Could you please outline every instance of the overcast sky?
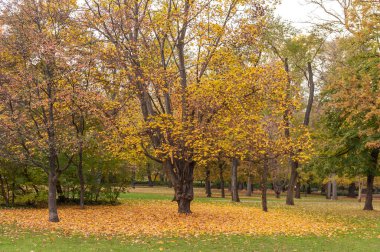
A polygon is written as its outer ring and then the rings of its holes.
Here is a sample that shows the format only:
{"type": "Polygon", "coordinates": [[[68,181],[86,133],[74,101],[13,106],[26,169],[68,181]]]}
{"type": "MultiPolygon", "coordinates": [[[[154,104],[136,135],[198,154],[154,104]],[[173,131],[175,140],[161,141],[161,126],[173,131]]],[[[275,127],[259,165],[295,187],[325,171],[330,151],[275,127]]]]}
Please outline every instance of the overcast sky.
{"type": "MultiPolygon", "coordinates": [[[[317,17],[324,18],[328,18],[326,14],[314,5],[308,4],[306,0],[282,0],[281,5],[276,9],[276,14],[280,16],[284,19],[291,22],[296,28],[302,29],[306,29],[311,27],[310,21],[311,23],[317,17]]],[[[335,11],[339,10],[338,6],[330,2],[327,6],[331,9],[335,11]]]]}

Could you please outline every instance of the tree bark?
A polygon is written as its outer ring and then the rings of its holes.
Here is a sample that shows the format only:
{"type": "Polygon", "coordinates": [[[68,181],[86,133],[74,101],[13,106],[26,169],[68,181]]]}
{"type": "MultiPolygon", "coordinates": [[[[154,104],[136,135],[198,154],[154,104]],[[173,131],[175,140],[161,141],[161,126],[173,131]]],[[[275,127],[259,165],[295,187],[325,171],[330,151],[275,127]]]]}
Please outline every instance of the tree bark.
{"type": "Polygon", "coordinates": [[[251,196],[252,194],[252,186],[251,177],[252,176],[248,175],[247,183],[247,187],[246,196],[251,196]]]}
{"type": "Polygon", "coordinates": [[[359,180],[358,191],[358,202],[361,202],[362,194],[362,184],[361,180],[359,180]]]}
{"type": "Polygon", "coordinates": [[[148,185],[149,187],[153,187],[153,183],[151,173],[151,166],[149,162],[147,164],[147,168],[146,172],[147,170],[148,185]]]}
{"type": "Polygon", "coordinates": [[[211,187],[210,175],[210,171],[209,167],[206,167],[206,171],[205,184],[206,197],[210,197],[212,196],[211,187]]]}
{"type": "Polygon", "coordinates": [[[8,208],[9,204],[9,198],[6,192],[4,182],[2,175],[0,175],[0,180],[1,192],[4,199],[5,204],[8,208]]]}
{"type": "Polygon", "coordinates": [[[334,177],[334,178],[332,182],[332,195],[331,199],[333,200],[337,200],[338,199],[337,196],[337,183],[335,178],[335,174],[334,177]]]}
{"type": "Polygon", "coordinates": [[[165,165],[170,174],[170,178],[172,182],[174,189],[174,196],[173,201],[176,201],[178,205],[178,213],[191,214],[191,210],[190,206],[191,202],[194,198],[193,185],[193,174],[194,168],[196,163],[193,161],[189,161],[181,159],[173,159],[174,164],[169,160],[165,160],[165,165]]]}
{"type": "Polygon", "coordinates": [[[268,159],[266,158],[264,159],[263,170],[261,180],[262,202],[262,210],[266,212],[268,211],[267,204],[267,186],[268,168],[268,159]]]}
{"type": "Polygon", "coordinates": [[[373,197],[373,191],[374,175],[370,174],[368,174],[367,177],[367,190],[365,203],[363,211],[364,210],[373,210],[373,203],[372,205],[373,197]]]}
{"type": "Polygon", "coordinates": [[[301,197],[301,187],[300,178],[298,177],[297,179],[295,191],[295,198],[300,199],[301,197]]]}
{"type": "Polygon", "coordinates": [[[298,162],[292,160],[292,158],[290,158],[291,168],[291,176],[289,182],[288,191],[287,189],[286,205],[294,205],[294,189],[297,177],[298,177],[298,173],[297,170],[298,166],[298,162]]]}
{"type": "Polygon", "coordinates": [[[225,184],[223,175],[224,169],[224,162],[219,161],[218,163],[219,169],[220,185],[221,193],[221,197],[224,198],[225,198],[225,184]]]}
{"type": "Polygon", "coordinates": [[[48,180],[48,190],[49,188],[48,197],[48,201],[49,217],[49,221],[52,222],[59,222],[58,214],[57,209],[57,202],[56,198],[57,192],[57,177],[55,173],[55,167],[53,172],[51,169],[48,180]]]}
{"type": "Polygon", "coordinates": [[[85,184],[83,172],[83,147],[82,140],[79,141],[79,146],[78,155],[79,157],[77,169],[78,177],[80,185],[80,208],[83,209],[84,207],[84,202],[85,188],[85,184]]]}
{"type": "Polygon", "coordinates": [[[372,166],[368,172],[367,177],[367,191],[365,205],[363,210],[373,210],[373,203],[372,205],[373,197],[373,187],[374,183],[375,173],[377,171],[378,159],[380,149],[375,149],[371,151],[371,166],[372,166]]]}
{"type": "Polygon", "coordinates": [[[329,180],[327,184],[327,188],[326,192],[327,190],[326,195],[326,199],[331,199],[331,190],[332,184],[330,180],[329,180]]]}
{"type": "Polygon", "coordinates": [[[348,197],[355,198],[356,196],[356,192],[355,194],[356,188],[356,186],[354,182],[353,182],[349,185],[348,192],[348,197]]]}
{"type": "Polygon", "coordinates": [[[239,196],[238,193],[238,184],[237,175],[239,162],[237,158],[233,158],[232,160],[231,171],[231,189],[232,201],[235,202],[240,202],[239,196]]]}

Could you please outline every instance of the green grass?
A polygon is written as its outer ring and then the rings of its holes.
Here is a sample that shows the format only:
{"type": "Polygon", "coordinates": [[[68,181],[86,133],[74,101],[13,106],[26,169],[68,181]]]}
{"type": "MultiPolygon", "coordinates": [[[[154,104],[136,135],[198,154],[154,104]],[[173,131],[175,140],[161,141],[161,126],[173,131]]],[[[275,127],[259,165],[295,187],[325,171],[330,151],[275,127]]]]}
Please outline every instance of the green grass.
{"type": "Polygon", "coordinates": [[[165,238],[161,239],[157,238],[119,239],[113,239],[109,240],[102,238],[86,238],[75,236],[60,236],[53,234],[48,236],[31,232],[24,233],[17,238],[11,239],[5,235],[0,230],[0,251],[23,251],[27,252],[34,251],[117,251],[217,251],[356,251],[375,252],[380,251],[380,238],[363,238],[352,235],[345,235],[332,238],[318,237],[263,237],[237,236],[220,236],[216,237],[206,236],[183,238],[165,238]]]}
{"type": "MultiPolygon", "coordinates": [[[[111,251],[247,251],[351,251],[361,251],[365,252],[380,251],[380,220],[378,212],[361,211],[362,205],[353,200],[342,199],[336,202],[327,200],[319,196],[309,196],[296,201],[296,207],[289,207],[284,205],[284,198],[279,199],[269,196],[269,210],[279,208],[291,211],[309,212],[311,214],[344,219],[351,223],[360,223],[363,228],[344,234],[339,234],[333,237],[326,237],[308,236],[304,237],[280,236],[255,236],[235,235],[227,236],[223,235],[215,236],[190,236],[185,238],[171,237],[158,238],[146,237],[122,238],[123,237],[109,239],[98,237],[87,237],[62,235],[58,233],[40,233],[29,230],[21,230],[14,226],[0,226],[0,251],[111,251]]],[[[172,189],[164,188],[155,188],[151,189],[138,189],[121,195],[121,201],[150,201],[165,200],[170,201],[172,197],[172,189]]],[[[230,198],[223,199],[219,198],[206,198],[202,189],[195,190],[197,196],[195,201],[205,203],[230,204],[230,198]]],[[[258,194],[252,197],[242,197],[243,205],[249,207],[253,206],[260,207],[260,198],[258,194]]],[[[380,209],[380,202],[375,202],[375,208],[380,209]]]]}

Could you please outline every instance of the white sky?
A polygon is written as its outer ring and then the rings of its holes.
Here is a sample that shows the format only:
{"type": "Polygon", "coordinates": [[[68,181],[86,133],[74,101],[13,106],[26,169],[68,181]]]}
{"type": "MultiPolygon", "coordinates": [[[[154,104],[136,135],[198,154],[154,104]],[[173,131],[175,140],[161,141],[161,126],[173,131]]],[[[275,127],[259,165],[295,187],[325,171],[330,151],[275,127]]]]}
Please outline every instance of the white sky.
{"type": "MultiPolygon", "coordinates": [[[[309,28],[312,26],[311,22],[315,21],[316,17],[328,19],[328,16],[319,8],[315,5],[309,4],[307,0],[282,0],[282,3],[277,8],[275,13],[284,19],[292,23],[296,28],[304,30],[309,28]]],[[[338,6],[336,2],[332,1],[328,1],[327,6],[335,12],[339,12],[340,8],[338,6]]]]}

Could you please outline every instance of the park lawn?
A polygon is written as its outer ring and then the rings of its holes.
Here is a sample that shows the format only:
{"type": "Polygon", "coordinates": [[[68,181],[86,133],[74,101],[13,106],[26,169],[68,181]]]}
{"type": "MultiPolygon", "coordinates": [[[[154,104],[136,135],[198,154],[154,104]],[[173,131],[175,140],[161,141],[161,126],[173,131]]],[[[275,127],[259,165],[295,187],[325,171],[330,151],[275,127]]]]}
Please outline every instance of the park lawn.
{"type": "MultiPolygon", "coordinates": [[[[380,251],[380,211],[369,212],[361,210],[363,204],[350,199],[341,199],[335,202],[317,196],[307,197],[297,201],[294,207],[285,206],[283,198],[279,200],[271,196],[269,202],[269,213],[263,213],[260,209],[259,196],[242,197],[242,203],[232,203],[227,199],[201,197],[204,191],[200,189],[195,192],[197,197],[193,205],[194,214],[190,216],[180,216],[174,213],[176,204],[171,202],[172,194],[171,189],[161,188],[138,188],[122,195],[122,204],[115,206],[89,206],[83,211],[74,206],[60,206],[61,223],[52,225],[45,220],[47,215],[46,209],[0,209],[0,251],[340,251],[380,251]],[[22,221],[17,220],[26,215],[22,221]]],[[[380,210],[380,202],[375,200],[374,207],[380,210]]]]}

